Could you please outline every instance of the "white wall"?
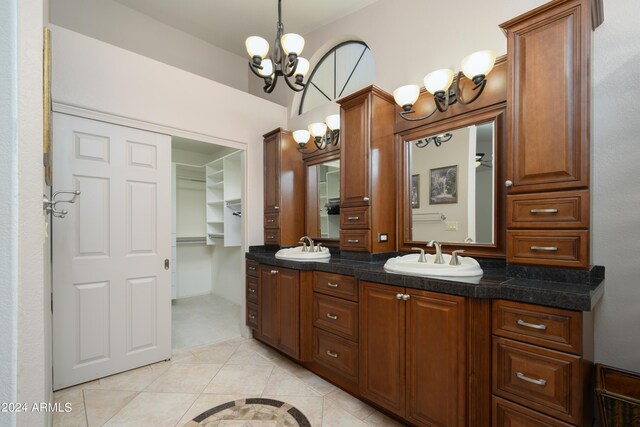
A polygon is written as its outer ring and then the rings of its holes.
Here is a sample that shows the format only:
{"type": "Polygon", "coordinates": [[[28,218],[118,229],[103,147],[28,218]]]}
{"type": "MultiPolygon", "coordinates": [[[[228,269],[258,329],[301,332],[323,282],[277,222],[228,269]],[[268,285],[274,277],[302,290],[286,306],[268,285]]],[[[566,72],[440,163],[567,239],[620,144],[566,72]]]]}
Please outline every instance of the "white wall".
{"type": "Polygon", "coordinates": [[[145,56],[244,91],[247,91],[248,70],[247,59],[234,54],[167,25],[112,0],[51,0],[50,11],[50,22],[57,25],[145,56]]]}
{"type": "Polygon", "coordinates": [[[592,100],[593,105],[592,126],[592,262],[606,266],[606,279],[605,294],[595,311],[596,361],[640,372],[640,335],[637,330],[640,325],[640,270],[637,259],[640,252],[640,175],[638,171],[640,156],[638,145],[640,130],[640,84],[637,78],[640,74],[640,29],[637,18],[640,14],[640,3],[636,0],[605,1],[605,23],[594,32],[592,80],[593,85],[592,100]]]}
{"type": "Polygon", "coordinates": [[[206,142],[247,149],[247,179],[246,220],[249,244],[263,244],[262,216],[263,196],[263,142],[262,135],[270,130],[280,126],[286,127],[286,109],[238,90],[62,28],[52,26],[53,50],[53,98],[56,109],[60,103],[132,119],[131,125],[164,129],[165,133],[206,142]]]}
{"type": "MultiPolygon", "coordinates": [[[[18,66],[17,1],[0,2],[0,91],[3,95],[0,99],[0,160],[0,233],[0,305],[0,334],[3,338],[3,343],[0,347],[0,402],[17,402],[17,314],[18,292],[18,259],[17,255],[18,231],[18,206],[16,202],[18,194],[17,168],[18,156],[18,124],[16,120],[18,112],[18,66]]],[[[0,426],[10,426],[15,424],[15,413],[0,414],[0,426]]]]}

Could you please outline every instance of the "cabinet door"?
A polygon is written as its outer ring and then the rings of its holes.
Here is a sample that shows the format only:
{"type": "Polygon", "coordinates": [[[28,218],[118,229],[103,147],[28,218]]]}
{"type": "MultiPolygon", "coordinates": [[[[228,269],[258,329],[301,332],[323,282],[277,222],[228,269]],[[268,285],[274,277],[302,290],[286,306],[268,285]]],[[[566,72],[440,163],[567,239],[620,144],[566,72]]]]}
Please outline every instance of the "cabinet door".
{"type": "Polygon", "coordinates": [[[507,178],[514,183],[509,192],[521,192],[544,191],[584,187],[588,186],[589,111],[588,99],[590,22],[587,0],[577,0],[564,3],[531,17],[512,21],[502,26],[508,30],[509,80],[507,109],[508,138],[507,161],[507,178]]]}
{"type": "Polygon", "coordinates": [[[260,338],[265,342],[273,346],[277,346],[278,338],[278,284],[276,275],[272,273],[276,268],[266,265],[259,266],[260,276],[260,289],[259,293],[260,297],[260,338]]]}
{"type": "Polygon", "coordinates": [[[398,294],[402,295],[403,288],[383,285],[360,281],[360,391],[362,396],[399,415],[404,417],[405,407],[405,309],[406,303],[401,299],[396,298],[398,294]]]}
{"type": "Polygon", "coordinates": [[[279,212],[280,206],[280,135],[277,133],[271,135],[264,140],[264,209],[265,213],[270,212],[279,212]]]}
{"type": "Polygon", "coordinates": [[[340,173],[341,207],[368,205],[370,201],[370,128],[369,124],[370,116],[368,96],[363,96],[348,104],[342,105],[341,110],[341,163],[340,173]]]}
{"type": "Polygon", "coordinates": [[[407,305],[406,342],[407,354],[407,418],[416,425],[450,426],[463,426],[465,422],[465,391],[466,387],[465,350],[465,301],[463,297],[419,291],[406,290],[410,296],[407,305]]]}
{"type": "Polygon", "coordinates": [[[296,359],[300,359],[300,338],[299,334],[300,318],[300,290],[299,271],[281,268],[276,268],[278,280],[278,308],[279,318],[278,322],[279,334],[279,338],[277,347],[282,351],[296,359]]]}

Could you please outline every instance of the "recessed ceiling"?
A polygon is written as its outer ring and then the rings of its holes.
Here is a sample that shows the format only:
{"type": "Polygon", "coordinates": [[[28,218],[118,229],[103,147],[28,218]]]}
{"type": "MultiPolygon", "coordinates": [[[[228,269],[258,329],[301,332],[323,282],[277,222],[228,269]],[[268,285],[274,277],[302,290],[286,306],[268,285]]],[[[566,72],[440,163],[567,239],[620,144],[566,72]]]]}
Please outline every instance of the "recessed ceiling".
{"type": "MultiPolygon", "coordinates": [[[[244,41],[248,36],[257,35],[266,38],[271,45],[276,34],[277,12],[277,0],[190,0],[186,1],[168,0],[114,0],[120,3],[165,24],[178,29],[238,55],[246,56],[244,41]]],[[[378,0],[282,0],[282,19],[286,32],[292,32],[304,35],[320,27],[373,3],[378,0]]]]}

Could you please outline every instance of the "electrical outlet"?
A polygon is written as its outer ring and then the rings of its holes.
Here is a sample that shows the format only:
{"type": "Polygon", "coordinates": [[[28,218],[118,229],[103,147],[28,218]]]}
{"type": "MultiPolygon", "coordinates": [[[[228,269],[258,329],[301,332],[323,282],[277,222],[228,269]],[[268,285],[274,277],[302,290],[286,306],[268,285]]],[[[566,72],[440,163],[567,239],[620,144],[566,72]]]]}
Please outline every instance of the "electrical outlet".
{"type": "Polygon", "coordinates": [[[388,234],[386,233],[378,233],[378,242],[387,242],[388,240],[388,234]]]}
{"type": "Polygon", "coordinates": [[[446,225],[446,231],[457,231],[458,229],[458,222],[456,221],[445,221],[446,225]]]}

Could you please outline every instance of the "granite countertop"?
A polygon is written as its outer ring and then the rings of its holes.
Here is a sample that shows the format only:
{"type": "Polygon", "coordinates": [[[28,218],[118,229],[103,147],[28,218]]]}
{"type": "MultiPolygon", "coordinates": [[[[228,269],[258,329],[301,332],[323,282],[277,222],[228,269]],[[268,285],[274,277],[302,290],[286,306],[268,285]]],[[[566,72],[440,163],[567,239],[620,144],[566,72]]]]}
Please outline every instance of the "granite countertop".
{"type": "Polygon", "coordinates": [[[582,311],[591,311],[604,292],[604,267],[595,266],[588,270],[578,270],[542,267],[517,266],[489,260],[478,260],[482,265],[484,273],[481,278],[449,277],[419,277],[389,273],[384,270],[384,261],[359,261],[346,258],[333,254],[329,261],[299,262],[275,258],[275,252],[266,250],[251,250],[246,254],[246,258],[264,264],[305,271],[321,271],[353,276],[358,279],[391,285],[476,298],[504,299],[558,308],[582,311]]]}

